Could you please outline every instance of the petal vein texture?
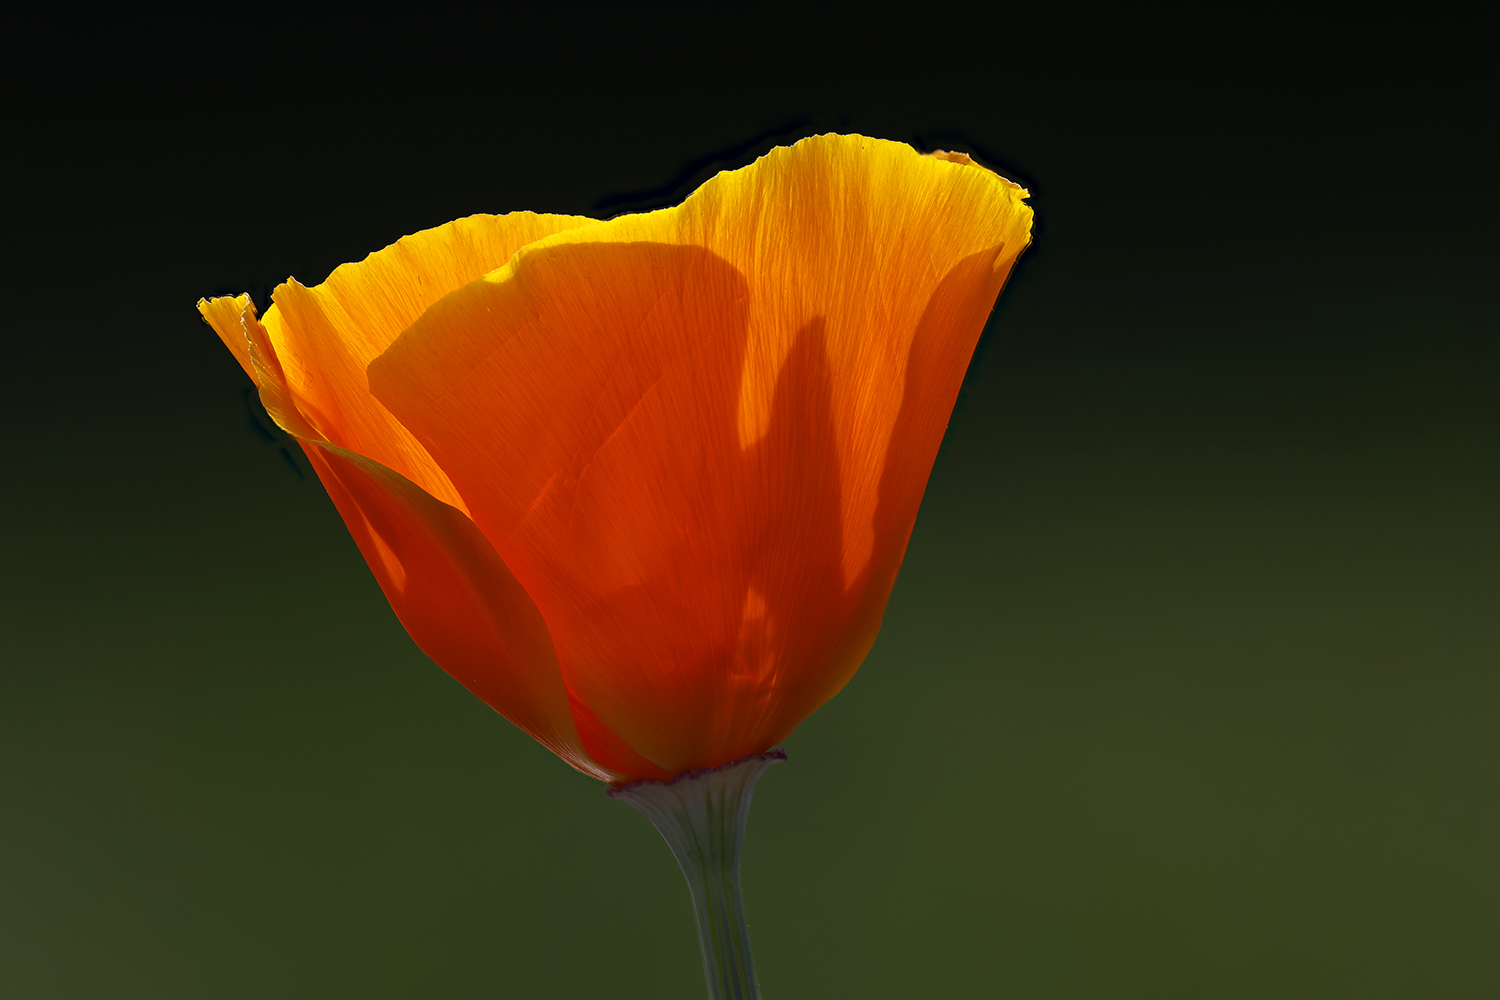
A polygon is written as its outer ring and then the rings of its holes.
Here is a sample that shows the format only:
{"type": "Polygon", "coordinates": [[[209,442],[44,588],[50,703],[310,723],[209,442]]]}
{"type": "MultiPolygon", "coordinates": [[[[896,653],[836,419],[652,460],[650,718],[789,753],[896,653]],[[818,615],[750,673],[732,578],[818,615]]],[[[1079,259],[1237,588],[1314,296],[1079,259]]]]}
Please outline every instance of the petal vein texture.
{"type": "MultiPolygon", "coordinates": [[[[1030,233],[1024,191],[960,155],[921,156],[904,145],[856,136],[821,136],[773,152],[746,169],[717,175],[677,208],[559,229],[526,245],[506,264],[434,301],[368,365],[369,393],[407,434],[378,455],[349,443],[469,516],[535,604],[550,631],[577,736],[595,766],[614,775],[661,778],[764,751],[846,684],[873,642],[965,367],[997,294],[1030,233]]],[[[312,327],[303,290],[286,298],[303,329],[312,327]]]]}
{"type": "Polygon", "coordinates": [[[292,281],[278,288],[263,322],[246,295],[199,302],[200,311],[253,379],[271,418],[299,441],[397,615],[421,649],[479,697],[576,768],[606,781],[628,777],[600,767],[586,755],[575,726],[550,634],[533,601],[469,518],[448,478],[415,439],[368,392],[365,367],[431,304],[504,263],[529,241],[592,220],[519,214],[503,217],[475,216],[409,237],[357,264],[342,266],[322,285],[310,290],[292,281]]]}

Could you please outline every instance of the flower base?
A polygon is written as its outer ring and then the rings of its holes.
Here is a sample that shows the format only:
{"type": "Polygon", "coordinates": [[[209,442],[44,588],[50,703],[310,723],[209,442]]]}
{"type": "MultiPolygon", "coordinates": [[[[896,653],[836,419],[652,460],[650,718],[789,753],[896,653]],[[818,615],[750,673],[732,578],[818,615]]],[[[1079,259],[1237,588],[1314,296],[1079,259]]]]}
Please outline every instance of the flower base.
{"type": "Polygon", "coordinates": [[[611,797],[623,799],[647,817],[666,840],[689,883],[697,922],[700,946],[710,1000],[756,1000],[758,993],[742,903],[739,874],[741,848],[756,780],[770,766],[787,758],[780,749],[739,759],[712,769],[684,772],[668,782],[644,779],[607,791],[611,797]]]}

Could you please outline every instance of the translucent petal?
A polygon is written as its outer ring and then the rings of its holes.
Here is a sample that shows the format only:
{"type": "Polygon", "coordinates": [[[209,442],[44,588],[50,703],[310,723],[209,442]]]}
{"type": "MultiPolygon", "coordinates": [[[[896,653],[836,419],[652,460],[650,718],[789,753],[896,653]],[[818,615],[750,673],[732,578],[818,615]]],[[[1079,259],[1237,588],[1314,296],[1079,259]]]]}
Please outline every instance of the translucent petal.
{"type": "Polygon", "coordinates": [[[1030,228],[1023,190],[964,158],[923,157],[901,144],[827,135],[776,151],[744,170],[717,176],[677,208],[568,231],[527,246],[508,266],[458,290],[427,311],[369,369],[371,390],[437,459],[488,538],[535,599],[551,629],[581,737],[596,762],[638,777],[714,765],[768,748],[846,683],[874,640],[961,377],[988,312],[1030,228]]]}
{"type": "Polygon", "coordinates": [[[408,236],[359,262],[340,266],[322,284],[309,289],[292,279],[276,289],[264,322],[299,409],[323,439],[370,458],[405,476],[442,501],[462,509],[464,505],[447,478],[405,428],[369,394],[365,368],[425,310],[448,293],[503,265],[524,245],[551,234],[593,223],[585,218],[519,212],[502,216],[476,215],[408,236]]]}
{"type": "Polygon", "coordinates": [[[573,722],[550,634],[535,604],[467,515],[383,464],[323,440],[296,407],[271,340],[256,317],[248,296],[200,302],[200,311],[256,381],[268,410],[279,425],[298,438],[396,613],[419,647],[474,693],[580,771],[608,781],[622,776],[588,759],[573,722]]]}

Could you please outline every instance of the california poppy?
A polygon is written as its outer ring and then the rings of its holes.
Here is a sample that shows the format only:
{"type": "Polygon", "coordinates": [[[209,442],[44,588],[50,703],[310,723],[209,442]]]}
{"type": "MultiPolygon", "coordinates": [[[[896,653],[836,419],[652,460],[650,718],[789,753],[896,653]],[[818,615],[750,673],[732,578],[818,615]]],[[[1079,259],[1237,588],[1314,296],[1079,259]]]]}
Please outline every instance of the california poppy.
{"type": "Polygon", "coordinates": [[[397,614],[418,645],[461,683],[576,768],[616,786],[662,787],[677,775],[758,759],[847,683],[874,641],[962,375],[997,294],[1030,234],[1025,191],[960,154],[921,155],[901,143],[832,134],[804,140],[709,180],[678,207],[606,221],[543,215],[474,216],[405,238],[309,288],[288,280],[259,319],[247,295],[200,302],[199,309],[257,384],[269,414],[301,443],[397,614]]]}

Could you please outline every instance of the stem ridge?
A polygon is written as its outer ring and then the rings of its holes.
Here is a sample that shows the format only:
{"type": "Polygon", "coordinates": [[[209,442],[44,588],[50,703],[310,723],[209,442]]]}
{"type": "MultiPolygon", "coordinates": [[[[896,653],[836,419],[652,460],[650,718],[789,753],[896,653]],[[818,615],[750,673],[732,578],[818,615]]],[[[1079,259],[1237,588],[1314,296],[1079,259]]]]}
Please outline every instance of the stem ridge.
{"type": "Polygon", "coordinates": [[[609,796],[625,800],[649,819],[666,841],[688,881],[696,917],[700,947],[710,1000],[758,1000],[759,994],[744,915],[739,873],[742,844],[755,784],[766,768],[787,758],[780,749],[735,760],[716,768],[686,772],[667,782],[646,778],[608,791],[609,796]]]}

